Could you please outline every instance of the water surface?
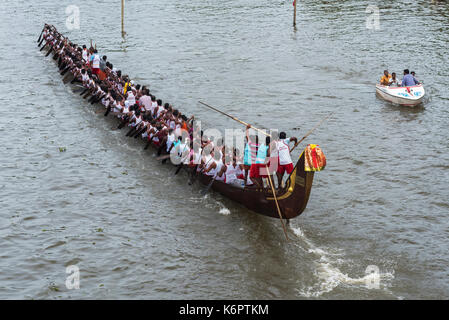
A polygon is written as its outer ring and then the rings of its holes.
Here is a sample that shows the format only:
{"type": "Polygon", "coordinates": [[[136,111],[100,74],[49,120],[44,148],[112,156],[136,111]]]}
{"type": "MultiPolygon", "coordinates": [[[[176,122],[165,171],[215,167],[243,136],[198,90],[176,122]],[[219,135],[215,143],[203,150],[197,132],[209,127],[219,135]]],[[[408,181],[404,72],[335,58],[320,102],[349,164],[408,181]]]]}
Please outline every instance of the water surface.
{"type": "Polygon", "coordinates": [[[366,29],[367,1],[299,1],[296,32],[292,27],[292,1],[169,1],[156,0],[126,1],[126,41],[120,38],[120,7],[118,1],[30,1],[1,2],[0,88],[3,111],[0,121],[0,298],[35,299],[81,298],[86,299],[222,299],[356,299],[449,298],[448,200],[449,196],[449,103],[447,53],[449,34],[449,3],[442,1],[380,1],[380,30],[366,29]],[[197,104],[201,99],[261,128],[278,128],[300,137],[333,110],[334,116],[305,141],[320,144],[328,159],[326,170],[317,174],[308,207],[301,216],[290,223],[292,242],[286,243],[279,220],[259,216],[213,192],[201,198],[199,186],[187,186],[185,173],[174,177],[174,168],[158,164],[152,150],[144,151],[141,142],[125,137],[123,130],[110,130],[116,125],[62,83],[53,60],[38,49],[36,42],[44,22],[51,23],[79,45],[93,40],[114,65],[150,88],[157,96],[201,120],[205,127],[236,128],[240,125],[197,104]],[[385,68],[400,74],[403,68],[413,69],[424,82],[428,95],[424,105],[413,109],[394,106],[375,97],[374,85],[385,68]],[[80,269],[80,290],[68,290],[65,286],[66,266],[77,265],[80,269]],[[65,8],[72,3],[80,8],[80,30],[67,30],[65,8]],[[365,271],[368,265],[377,265],[381,277],[379,289],[367,289],[365,271]]]}

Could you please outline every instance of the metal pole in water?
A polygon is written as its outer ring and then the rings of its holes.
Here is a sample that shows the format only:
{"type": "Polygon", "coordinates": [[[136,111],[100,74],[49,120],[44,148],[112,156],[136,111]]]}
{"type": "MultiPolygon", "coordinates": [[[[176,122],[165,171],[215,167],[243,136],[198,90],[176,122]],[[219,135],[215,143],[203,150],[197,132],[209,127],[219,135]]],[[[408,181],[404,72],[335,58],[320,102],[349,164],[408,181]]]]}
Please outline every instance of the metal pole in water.
{"type": "Polygon", "coordinates": [[[125,37],[124,24],[124,1],[126,0],[121,0],[121,25],[122,35],[123,39],[125,37]]]}
{"type": "Polygon", "coordinates": [[[293,26],[296,27],[296,18],[297,0],[294,0],[294,9],[293,22],[293,26]]]}

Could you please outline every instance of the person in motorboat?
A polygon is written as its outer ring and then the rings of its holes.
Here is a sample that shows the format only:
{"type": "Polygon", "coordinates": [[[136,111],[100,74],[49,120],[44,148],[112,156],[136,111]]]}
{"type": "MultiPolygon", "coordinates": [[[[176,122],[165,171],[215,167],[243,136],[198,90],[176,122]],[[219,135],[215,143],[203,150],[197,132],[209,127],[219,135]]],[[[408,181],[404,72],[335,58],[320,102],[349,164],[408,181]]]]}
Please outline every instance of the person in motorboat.
{"type": "Polygon", "coordinates": [[[400,86],[399,81],[396,77],[396,73],[394,72],[391,74],[391,78],[389,84],[390,87],[398,87],[400,86]]]}
{"type": "Polygon", "coordinates": [[[418,82],[410,73],[408,69],[405,69],[404,71],[404,75],[402,81],[401,86],[404,87],[414,86],[418,84],[418,82]]]}
{"type": "Polygon", "coordinates": [[[388,70],[384,70],[384,73],[380,80],[380,84],[386,86],[390,85],[389,84],[391,79],[391,75],[389,74],[388,70]]]}
{"type": "Polygon", "coordinates": [[[416,77],[416,73],[413,71],[410,72],[413,77],[414,77],[418,84],[420,84],[420,83],[416,77]]]}

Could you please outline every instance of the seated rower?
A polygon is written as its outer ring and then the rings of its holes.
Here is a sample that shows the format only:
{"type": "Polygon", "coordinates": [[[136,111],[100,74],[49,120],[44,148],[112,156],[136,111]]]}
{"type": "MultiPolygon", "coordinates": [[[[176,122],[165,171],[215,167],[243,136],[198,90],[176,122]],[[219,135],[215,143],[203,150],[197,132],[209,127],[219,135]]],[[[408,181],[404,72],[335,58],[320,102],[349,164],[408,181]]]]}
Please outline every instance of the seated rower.
{"type": "Polygon", "coordinates": [[[201,159],[202,149],[200,143],[198,143],[195,139],[191,148],[191,160],[190,167],[194,168],[201,163],[201,159]]]}
{"type": "Polygon", "coordinates": [[[153,144],[157,147],[161,146],[160,145],[160,142],[166,134],[166,127],[164,127],[160,124],[157,124],[156,126],[155,133],[151,137],[153,144]]]}
{"type": "Polygon", "coordinates": [[[181,136],[179,136],[178,139],[181,138],[180,142],[182,143],[178,144],[177,144],[176,148],[177,154],[181,163],[185,165],[189,165],[190,161],[190,153],[191,143],[189,138],[185,137],[183,140],[181,136]]]}
{"type": "Polygon", "coordinates": [[[164,145],[165,143],[166,148],[166,152],[167,154],[170,153],[176,141],[176,136],[175,138],[174,130],[171,128],[168,129],[168,134],[161,143],[161,145],[164,145]]]}
{"type": "Polygon", "coordinates": [[[204,174],[211,176],[217,179],[217,178],[221,178],[224,174],[223,169],[222,171],[223,163],[220,154],[214,152],[211,160],[208,166],[205,167],[204,174]]]}
{"type": "Polygon", "coordinates": [[[388,70],[384,70],[384,73],[382,77],[381,76],[380,84],[386,86],[388,86],[391,79],[391,75],[389,74],[388,70]]]}
{"type": "Polygon", "coordinates": [[[156,129],[157,124],[155,120],[151,120],[149,124],[146,129],[146,131],[142,134],[142,138],[147,138],[148,142],[151,142],[153,138],[155,133],[157,133],[157,127],[156,129]]]}
{"type": "Polygon", "coordinates": [[[142,95],[139,100],[141,106],[144,112],[146,112],[150,111],[152,103],[151,102],[151,98],[148,89],[144,89],[143,91],[142,89],[142,95]]]}
{"type": "Polygon", "coordinates": [[[236,155],[234,156],[232,160],[226,164],[225,179],[225,183],[230,184],[239,185],[240,187],[243,181],[243,180],[239,179],[239,177],[243,177],[243,169],[242,171],[241,165],[238,164],[236,155]]]}
{"type": "Polygon", "coordinates": [[[125,93],[126,99],[129,103],[130,105],[134,105],[136,102],[135,96],[133,90],[128,90],[126,94],[125,93]]]}
{"type": "Polygon", "coordinates": [[[213,154],[213,149],[211,145],[208,145],[201,147],[202,152],[201,153],[201,162],[197,167],[197,171],[200,172],[204,171],[213,159],[212,152],[213,154]]]}

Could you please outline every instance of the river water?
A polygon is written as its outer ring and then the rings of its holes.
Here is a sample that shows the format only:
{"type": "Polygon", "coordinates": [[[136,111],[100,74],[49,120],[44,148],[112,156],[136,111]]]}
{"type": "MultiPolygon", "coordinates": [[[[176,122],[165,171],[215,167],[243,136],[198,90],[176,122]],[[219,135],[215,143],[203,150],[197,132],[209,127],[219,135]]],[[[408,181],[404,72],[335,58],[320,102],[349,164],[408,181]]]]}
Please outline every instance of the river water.
{"type": "Polygon", "coordinates": [[[120,1],[27,1],[1,2],[0,93],[3,109],[0,124],[0,298],[37,299],[117,299],[410,299],[449,298],[449,139],[449,102],[447,53],[449,42],[449,3],[442,1],[299,1],[297,30],[292,29],[292,1],[130,0],[126,2],[125,41],[120,36],[120,1]],[[52,24],[80,45],[92,39],[114,65],[142,84],[149,84],[153,93],[201,120],[204,127],[236,128],[241,125],[200,106],[197,101],[201,99],[261,128],[278,128],[299,138],[330,112],[336,113],[305,141],[320,144],[329,161],[325,170],[316,174],[308,207],[301,216],[291,221],[289,231],[292,241],[286,243],[280,221],[255,214],[213,192],[201,198],[199,185],[187,186],[185,173],[175,176],[173,167],[156,162],[153,150],[144,151],[140,140],[126,138],[124,130],[110,130],[117,125],[63,84],[53,60],[38,49],[36,41],[45,22],[52,24]],[[405,67],[414,70],[425,85],[427,96],[424,105],[412,108],[394,106],[375,97],[375,85],[385,68],[400,74],[405,67]],[[80,11],[80,29],[68,30],[66,6],[77,5],[80,11]],[[66,289],[67,266],[79,267],[80,289],[66,289]],[[379,29],[366,28],[373,14],[365,11],[371,3],[379,6],[379,29]],[[378,271],[379,287],[368,285],[367,267],[378,271]]]}

